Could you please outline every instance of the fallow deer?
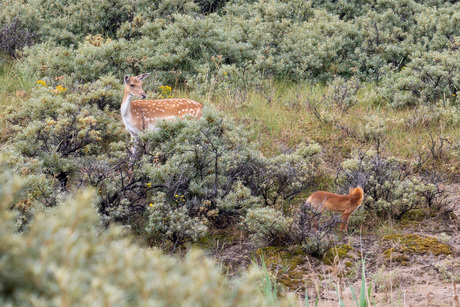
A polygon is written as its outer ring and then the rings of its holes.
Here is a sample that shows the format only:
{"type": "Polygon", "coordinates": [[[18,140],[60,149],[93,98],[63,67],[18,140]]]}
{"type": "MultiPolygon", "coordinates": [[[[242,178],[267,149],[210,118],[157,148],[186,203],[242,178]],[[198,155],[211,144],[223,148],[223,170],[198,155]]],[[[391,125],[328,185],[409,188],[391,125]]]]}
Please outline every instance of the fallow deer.
{"type": "Polygon", "coordinates": [[[149,74],[145,73],[138,76],[129,77],[127,74],[124,78],[124,95],[121,107],[121,113],[125,127],[134,139],[137,139],[138,134],[146,130],[155,130],[157,125],[160,120],[170,120],[183,117],[189,115],[197,119],[201,118],[203,105],[200,103],[190,99],[175,98],[167,99],[145,100],[146,94],[142,88],[143,81],[149,74]],[[131,101],[133,96],[144,99],[131,101]]]}

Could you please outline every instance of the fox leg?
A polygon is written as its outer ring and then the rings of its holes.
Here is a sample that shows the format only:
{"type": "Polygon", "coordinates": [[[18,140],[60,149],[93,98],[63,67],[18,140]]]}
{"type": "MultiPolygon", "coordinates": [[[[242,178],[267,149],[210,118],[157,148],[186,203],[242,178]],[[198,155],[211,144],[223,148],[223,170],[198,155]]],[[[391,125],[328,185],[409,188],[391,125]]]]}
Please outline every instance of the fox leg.
{"type": "Polygon", "coordinates": [[[349,215],[351,214],[348,214],[344,213],[342,219],[342,224],[340,229],[342,232],[345,227],[345,232],[348,232],[348,227],[349,215]]]}

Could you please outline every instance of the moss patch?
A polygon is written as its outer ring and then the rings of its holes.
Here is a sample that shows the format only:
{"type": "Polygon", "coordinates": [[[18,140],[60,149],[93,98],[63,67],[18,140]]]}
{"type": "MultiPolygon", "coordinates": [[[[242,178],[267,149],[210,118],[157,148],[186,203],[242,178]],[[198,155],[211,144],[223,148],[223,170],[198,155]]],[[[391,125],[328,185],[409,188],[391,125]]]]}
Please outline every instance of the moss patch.
{"type": "Polygon", "coordinates": [[[299,289],[304,289],[306,282],[305,277],[310,272],[302,265],[306,263],[306,255],[300,248],[288,249],[280,247],[266,247],[257,250],[254,256],[257,259],[261,259],[262,255],[268,270],[272,273],[276,275],[277,281],[280,283],[290,291],[293,291],[299,289]]]}
{"type": "Polygon", "coordinates": [[[420,221],[418,222],[425,220],[427,216],[426,212],[420,209],[416,209],[418,210],[412,210],[405,213],[404,214],[400,220],[400,222],[407,222],[420,221]]]}
{"type": "Polygon", "coordinates": [[[390,248],[390,249],[385,250],[383,254],[385,258],[391,261],[392,262],[398,262],[402,265],[408,265],[409,263],[410,258],[406,255],[402,253],[394,248],[390,248]]]}
{"type": "MultiPolygon", "coordinates": [[[[396,242],[401,244],[401,247],[397,249],[393,248],[385,251],[383,255],[387,258],[391,258],[393,253],[396,251],[407,255],[414,254],[425,254],[430,253],[434,255],[451,255],[452,251],[448,245],[439,241],[438,239],[431,237],[420,235],[412,234],[406,235],[393,234],[382,237],[384,241],[391,241],[396,242]]],[[[402,260],[406,262],[406,259],[402,260]]]]}
{"type": "Polygon", "coordinates": [[[352,249],[349,245],[345,244],[337,246],[336,246],[330,249],[324,254],[323,259],[323,263],[328,265],[332,265],[334,263],[335,257],[338,257],[338,259],[351,258],[350,254],[349,256],[348,254],[351,249],[352,251],[352,249]]]}

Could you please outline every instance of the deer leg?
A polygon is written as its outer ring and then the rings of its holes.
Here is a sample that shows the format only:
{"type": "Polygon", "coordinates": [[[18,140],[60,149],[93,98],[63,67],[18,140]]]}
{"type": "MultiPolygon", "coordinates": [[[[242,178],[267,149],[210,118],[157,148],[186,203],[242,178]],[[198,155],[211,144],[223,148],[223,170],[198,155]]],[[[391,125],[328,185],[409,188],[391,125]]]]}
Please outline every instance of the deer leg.
{"type": "Polygon", "coordinates": [[[138,151],[136,147],[137,147],[139,141],[137,137],[132,137],[131,141],[131,145],[129,149],[129,156],[130,164],[130,168],[131,170],[136,160],[137,151],[138,151]]]}

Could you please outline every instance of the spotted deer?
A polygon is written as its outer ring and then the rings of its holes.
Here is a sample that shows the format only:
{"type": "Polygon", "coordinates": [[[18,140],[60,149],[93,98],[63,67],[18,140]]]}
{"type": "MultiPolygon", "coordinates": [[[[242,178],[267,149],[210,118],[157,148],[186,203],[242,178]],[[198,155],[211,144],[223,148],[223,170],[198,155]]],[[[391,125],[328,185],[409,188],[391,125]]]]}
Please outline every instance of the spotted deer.
{"type": "Polygon", "coordinates": [[[159,121],[164,120],[170,120],[183,117],[189,115],[197,119],[201,118],[203,105],[200,103],[190,99],[175,98],[167,99],[145,100],[146,94],[142,88],[143,81],[149,74],[145,73],[138,76],[131,76],[126,75],[124,78],[124,95],[121,107],[121,113],[124,125],[133,138],[137,139],[138,134],[146,130],[155,130],[159,121]],[[133,96],[143,99],[131,101],[133,96]]]}

